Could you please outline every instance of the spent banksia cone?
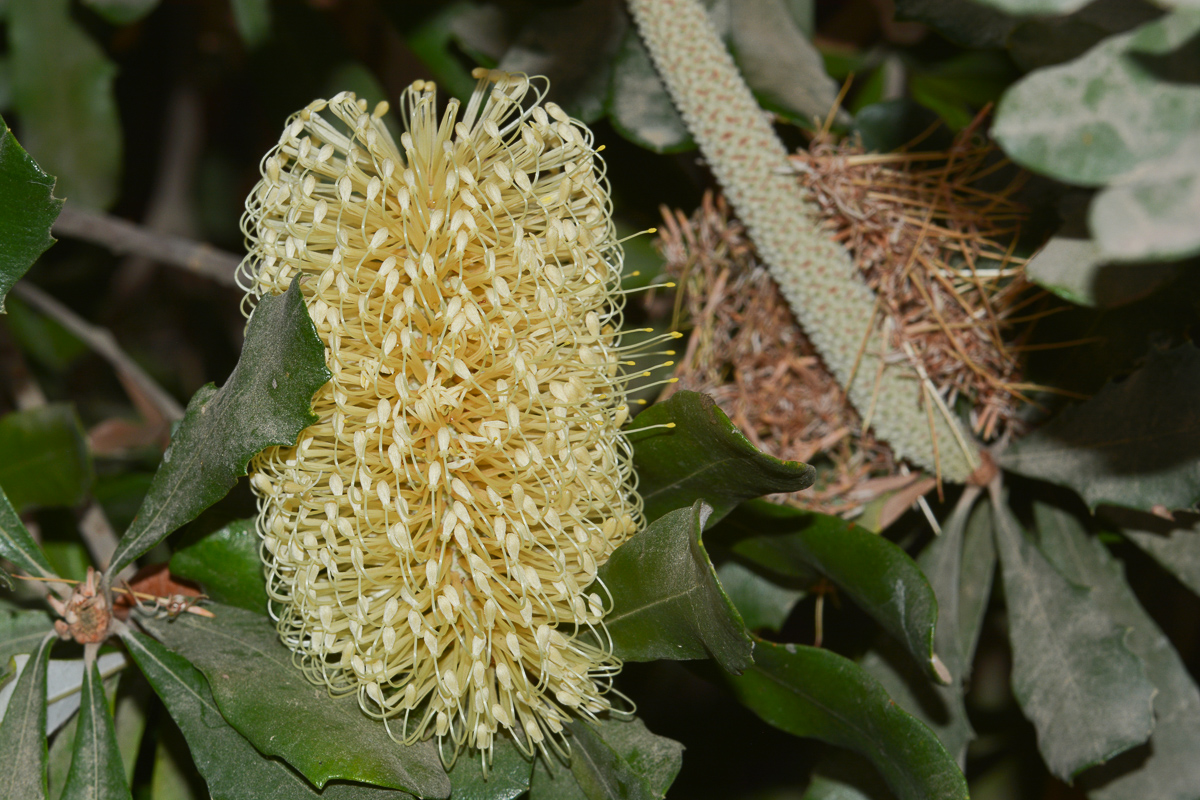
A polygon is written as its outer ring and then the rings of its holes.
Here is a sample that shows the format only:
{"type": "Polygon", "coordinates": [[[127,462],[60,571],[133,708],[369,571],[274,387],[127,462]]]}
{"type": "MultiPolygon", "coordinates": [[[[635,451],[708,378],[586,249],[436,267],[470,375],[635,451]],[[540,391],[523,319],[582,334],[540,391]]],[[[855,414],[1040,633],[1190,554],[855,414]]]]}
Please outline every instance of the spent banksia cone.
{"type": "Polygon", "coordinates": [[[309,310],[326,347],[332,379],[313,399],[319,421],[302,433],[296,447],[267,449],[251,464],[271,605],[280,635],[310,679],[337,694],[356,693],[364,712],[386,720],[394,737],[410,743],[435,733],[449,762],[463,745],[489,753],[495,736],[512,729],[521,748],[557,746],[568,715],[611,710],[611,678],[621,666],[607,649],[603,621],[607,599],[592,585],[598,566],[641,525],[641,501],[635,492],[628,444],[620,429],[628,414],[617,339],[621,254],[591,133],[543,98],[536,84],[524,77],[477,71],[480,82],[460,118],[456,99],[439,116],[433,84],[417,81],[401,97],[403,133],[398,146],[383,122],[386,103],[372,109],[349,93],[313,103],[289,120],[278,146],[265,158],[242,224],[251,250],[241,269],[249,300],[282,290],[300,273],[309,310]]]}

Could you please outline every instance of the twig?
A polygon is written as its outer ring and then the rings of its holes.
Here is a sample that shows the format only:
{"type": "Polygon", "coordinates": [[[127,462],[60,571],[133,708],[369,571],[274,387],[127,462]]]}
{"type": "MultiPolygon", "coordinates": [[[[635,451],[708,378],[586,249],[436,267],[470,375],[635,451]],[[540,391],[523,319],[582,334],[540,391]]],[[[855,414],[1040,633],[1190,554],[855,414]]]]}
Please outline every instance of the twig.
{"type": "Polygon", "coordinates": [[[154,233],[142,227],[116,217],[75,207],[67,203],[53,226],[53,232],[58,235],[85,240],[105,247],[118,254],[129,254],[143,256],[206,277],[226,286],[235,286],[235,271],[241,260],[236,256],[203,243],[197,243],[184,238],[154,233]]]}
{"type": "Polygon", "coordinates": [[[112,334],[107,329],[93,325],[79,316],[55,299],[32,284],[22,281],[11,290],[24,300],[57,321],[81,339],[106,360],[119,372],[124,374],[141,389],[165,418],[172,421],[182,419],[184,410],[175,399],[161,387],[129,356],[120,348],[112,334]]]}
{"type": "MultiPolygon", "coordinates": [[[[128,588],[112,587],[111,592],[125,595],[139,600],[167,600],[171,599],[149,593],[139,592],[128,588]]],[[[212,612],[199,606],[192,605],[181,610],[200,616],[214,618],[215,616],[212,612]]],[[[45,583],[53,580],[31,576],[14,575],[15,579],[37,583],[45,583]]],[[[81,581],[63,578],[56,578],[55,580],[70,585],[75,585],[81,583],[81,581]]],[[[207,596],[199,595],[196,600],[208,600],[207,596]]]]}

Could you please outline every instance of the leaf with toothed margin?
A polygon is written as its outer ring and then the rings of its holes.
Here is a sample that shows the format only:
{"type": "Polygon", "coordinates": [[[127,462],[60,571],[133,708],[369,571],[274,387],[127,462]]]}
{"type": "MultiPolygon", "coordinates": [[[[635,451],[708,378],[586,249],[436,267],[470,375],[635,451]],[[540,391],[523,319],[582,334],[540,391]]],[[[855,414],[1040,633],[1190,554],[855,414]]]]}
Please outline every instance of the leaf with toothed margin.
{"type": "Polygon", "coordinates": [[[168,535],[226,495],[240,476],[245,476],[250,459],[269,445],[293,445],[302,430],[317,420],[311,409],[313,395],[331,376],[325,365],[325,348],[306,309],[297,277],[284,295],[263,297],[250,318],[241,356],[226,384],[219,390],[209,383],[195,394],[163,458],[135,520],[119,543],[105,576],[109,579],[168,535]]]}
{"type": "Polygon", "coordinates": [[[61,209],[63,201],[54,197],[55,179],[44,172],[17,141],[1,116],[0,118],[0,242],[5,243],[0,253],[0,313],[4,312],[4,301],[10,289],[29,269],[42,253],[56,241],[49,232],[61,209]]]}

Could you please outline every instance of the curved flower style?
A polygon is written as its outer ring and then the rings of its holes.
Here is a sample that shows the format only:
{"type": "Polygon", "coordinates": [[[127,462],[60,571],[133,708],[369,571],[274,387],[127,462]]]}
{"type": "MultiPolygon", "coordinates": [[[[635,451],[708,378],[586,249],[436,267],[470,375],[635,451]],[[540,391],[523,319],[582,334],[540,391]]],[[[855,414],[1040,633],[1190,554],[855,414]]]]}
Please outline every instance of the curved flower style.
{"type": "Polygon", "coordinates": [[[298,272],[334,378],[313,399],[318,418],[294,447],[265,450],[251,465],[271,606],[279,632],[309,679],[336,694],[355,693],[367,714],[404,724],[392,735],[411,743],[434,732],[449,762],[463,744],[489,752],[497,732],[520,727],[522,748],[556,744],[570,712],[594,714],[611,708],[610,681],[621,665],[604,646],[602,597],[586,591],[607,556],[641,525],[641,500],[634,491],[628,443],[619,429],[628,414],[618,357],[620,251],[590,131],[554,106],[527,77],[477,71],[480,83],[459,120],[456,99],[438,119],[434,84],[418,81],[401,96],[404,131],[398,147],[385,124],[386,102],[368,113],[366,102],[346,93],[313,103],[289,120],[278,146],[265,158],[242,223],[250,251],[240,273],[250,299],[283,291],[298,272]]]}

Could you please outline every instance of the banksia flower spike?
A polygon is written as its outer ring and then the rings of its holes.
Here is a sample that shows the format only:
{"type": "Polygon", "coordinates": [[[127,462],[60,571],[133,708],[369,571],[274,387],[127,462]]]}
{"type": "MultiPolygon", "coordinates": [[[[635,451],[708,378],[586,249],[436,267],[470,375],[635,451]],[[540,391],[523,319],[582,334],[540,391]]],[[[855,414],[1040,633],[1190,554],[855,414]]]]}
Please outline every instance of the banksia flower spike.
{"type": "Polygon", "coordinates": [[[741,77],[698,0],[629,0],[629,7],[656,66],[684,120],[801,326],[863,419],[871,419],[873,429],[900,456],[958,483],[966,480],[979,465],[978,446],[970,440],[916,360],[905,352],[889,352],[876,297],[860,278],[849,254],[820,227],[817,208],[796,180],[785,149],[741,77]]]}
{"type": "Polygon", "coordinates": [[[456,99],[438,116],[434,84],[417,81],[401,97],[403,133],[398,146],[382,120],[387,110],[345,93],[313,103],[289,120],[279,144],[265,159],[242,224],[251,249],[240,274],[250,299],[283,291],[298,273],[334,378],[313,399],[319,421],[302,433],[297,447],[267,449],[251,464],[272,612],[282,639],[308,677],[337,695],[355,693],[365,713],[385,720],[394,738],[410,743],[435,734],[448,764],[464,744],[488,756],[496,736],[511,730],[522,749],[561,747],[562,726],[571,714],[593,715],[611,709],[610,681],[621,665],[605,647],[605,599],[591,586],[599,566],[641,523],[641,502],[634,489],[629,447],[620,429],[628,414],[618,346],[620,253],[591,132],[549,102],[528,77],[480,71],[478,86],[462,114],[456,99]]]}

